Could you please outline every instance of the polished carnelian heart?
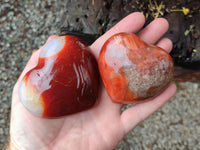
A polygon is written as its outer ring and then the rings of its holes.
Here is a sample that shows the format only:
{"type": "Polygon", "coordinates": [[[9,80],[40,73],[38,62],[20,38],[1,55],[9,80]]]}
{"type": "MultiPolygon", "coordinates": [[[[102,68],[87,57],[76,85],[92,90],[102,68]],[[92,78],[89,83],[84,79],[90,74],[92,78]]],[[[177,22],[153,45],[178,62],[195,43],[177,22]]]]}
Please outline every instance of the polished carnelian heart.
{"type": "Polygon", "coordinates": [[[164,50],[156,46],[149,45],[144,42],[137,36],[133,34],[129,33],[120,33],[111,37],[106,41],[101,50],[98,62],[101,77],[108,94],[113,101],[119,103],[133,103],[145,100],[156,95],[164,89],[169,84],[173,77],[173,61],[170,55],[164,50]]]}
{"type": "Polygon", "coordinates": [[[32,113],[37,116],[40,116],[46,118],[51,118],[63,116],[76,113],[90,108],[94,105],[97,99],[98,93],[99,81],[99,77],[98,66],[95,58],[89,51],[86,44],[80,39],[74,36],[68,36],[58,36],[54,38],[45,44],[42,48],[40,54],[38,63],[36,67],[35,67],[25,74],[20,84],[19,91],[19,96],[21,101],[25,107],[32,113]]]}

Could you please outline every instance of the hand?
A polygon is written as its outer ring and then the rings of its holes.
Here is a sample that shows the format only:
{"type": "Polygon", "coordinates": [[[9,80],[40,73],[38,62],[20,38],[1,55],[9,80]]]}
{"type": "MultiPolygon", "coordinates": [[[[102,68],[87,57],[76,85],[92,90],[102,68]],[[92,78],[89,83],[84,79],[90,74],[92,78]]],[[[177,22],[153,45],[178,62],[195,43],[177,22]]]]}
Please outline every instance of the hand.
{"type": "MultiPolygon", "coordinates": [[[[19,100],[18,91],[19,83],[26,72],[35,66],[37,62],[40,50],[39,50],[33,54],[24,70],[14,88],[12,100],[11,123],[10,129],[11,145],[11,149],[14,148],[22,150],[46,150],[50,149],[55,150],[71,149],[76,150],[94,150],[98,149],[102,150],[113,149],[123,137],[137,125],[158,109],[170,99],[176,93],[176,87],[174,84],[170,84],[166,89],[151,101],[137,104],[129,108],[122,113],[120,111],[122,105],[111,102],[111,101],[106,92],[105,88],[101,85],[100,95],[98,99],[99,103],[89,110],[57,119],[46,119],[35,117],[26,110],[19,100]]],[[[125,18],[94,42],[90,47],[93,54],[98,58],[100,50],[105,41],[112,35],[121,32],[129,32],[136,33],[145,24],[145,17],[140,13],[135,12],[125,18]]],[[[160,39],[164,33],[168,30],[168,23],[165,19],[159,18],[150,23],[146,28],[139,32],[139,36],[148,43],[155,44],[157,41],[157,45],[169,52],[172,48],[172,42],[166,38],[160,39]]],[[[53,37],[51,36],[48,40],[53,37]]]]}

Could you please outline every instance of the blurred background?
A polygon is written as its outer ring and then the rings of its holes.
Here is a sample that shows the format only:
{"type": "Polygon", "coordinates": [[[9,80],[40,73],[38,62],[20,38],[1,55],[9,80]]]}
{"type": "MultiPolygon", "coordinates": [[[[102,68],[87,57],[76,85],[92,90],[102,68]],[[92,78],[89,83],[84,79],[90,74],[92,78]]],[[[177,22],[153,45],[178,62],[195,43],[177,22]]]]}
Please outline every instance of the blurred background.
{"type": "Polygon", "coordinates": [[[9,138],[9,132],[10,110],[12,91],[14,85],[30,57],[33,51],[41,47],[49,36],[53,34],[64,34],[70,31],[77,31],[87,33],[100,35],[104,33],[121,19],[130,13],[136,11],[142,12],[146,18],[146,25],[155,18],[164,17],[170,22],[170,28],[166,35],[175,43],[171,54],[178,69],[177,79],[176,84],[178,88],[177,94],[165,105],[133,130],[117,145],[116,150],[124,150],[163,149],[186,149],[199,150],[200,148],[200,73],[200,0],[179,0],[171,1],[147,0],[143,1],[131,0],[68,0],[62,0],[58,1],[54,0],[31,0],[17,1],[1,0],[0,3],[0,150],[6,145],[9,138]]]}

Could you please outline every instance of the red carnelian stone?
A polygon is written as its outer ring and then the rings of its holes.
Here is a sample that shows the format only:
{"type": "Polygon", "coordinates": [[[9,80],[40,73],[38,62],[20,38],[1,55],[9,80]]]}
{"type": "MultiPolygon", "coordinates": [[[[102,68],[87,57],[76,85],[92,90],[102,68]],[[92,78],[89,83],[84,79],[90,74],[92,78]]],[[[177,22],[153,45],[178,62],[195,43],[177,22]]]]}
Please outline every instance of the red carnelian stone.
{"type": "MultiPolygon", "coordinates": [[[[32,86],[35,89],[34,94],[38,95],[39,92],[40,98],[43,111],[40,117],[49,118],[59,117],[63,116],[76,113],[91,108],[95,103],[97,99],[98,94],[99,82],[99,75],[97,62],[94,56],[90,53],[87,45],[80,39],[74,36],[65,36],[64,41],[63,39],[64,44],[63,48],[56,53],[52,55],[52,52],[47,51],[41,52],[37,66],[32,69],[24,76],[23,81],[26,85],[30,84],[32,90],[32,86]],[[47,57],[49,52],[51,56],[47,57]]],[[[25,96],[21,96],[22,102],[26,103],[27,100],[25,96]]],[[[31,108],[26,108],[29,110],[34,109],[31,104],[31,108]]],[[[54,44],[51,45],[54,46],[54,44]]],[[[29,88],[30,86],[27,86],[29,88]]],[[[29,105],[26,106],[29,107],[29,105]]]]}
{"type": "Polygon", "coordinates": [[[144,42],[137,36],[133,34],[129,33],[120,33],[111,37],[106,41],[101,50],[98,62],[101,77],[108,94],[113,101],[119,103],[133,103],[147,99],[156,95],[160,92],[169,84],[172,79],[173,75],[173,62],[171,56],[164,50],[156,46],[149,45],[144,42]]]}

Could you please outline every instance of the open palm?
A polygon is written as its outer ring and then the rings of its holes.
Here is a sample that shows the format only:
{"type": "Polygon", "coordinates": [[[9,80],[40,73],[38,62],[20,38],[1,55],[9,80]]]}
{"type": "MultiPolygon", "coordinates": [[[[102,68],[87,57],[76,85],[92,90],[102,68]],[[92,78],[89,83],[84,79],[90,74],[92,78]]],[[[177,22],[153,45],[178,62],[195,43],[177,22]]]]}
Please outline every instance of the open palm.
{"type": "MultiPolygon", "coordinates": [[[[57,119],[45,119],[36,117],[29,113],[20,102],[18,92],[19,83],[26,72],[35,66],[36,66],[40,50],[39,50],[33,54],[15,86],[13,92],[12,102],[11,121],[10,133],[11,137],[11,147],[22,150],[62,150],[66,149],[81,150],[113,149],[124,136],[138,124],[154,112],[170,99],[176,93],[176,87],[174,84],[170,84],[166,89],[151,101],[146,102],[134,105],[122,113],[120,113],[122,105],[114,103],[112,103],[106,92],[106,91],[102,84],[97,104],[89,110],[57,119]]],[[[97,59],[100,51],[100,50],[105,41],[112,35],[121,32],[129,32],[134,33],[138,32],[145,22],[144,16],[140,13],[132,13],[121,21],[98,39],[90,46],[91,51],[97,59]]],[[[168,29],[168,22],[164,19],[160,18],[155,20],[140,32],[139,35],[142,39],[148,43],[156,44],[169,52],[172,48],[172,44],[170,40],[166,38],[160,39],[168,29]]],[[[52,38],[51,36],[48,40],[52,38]]]]}

